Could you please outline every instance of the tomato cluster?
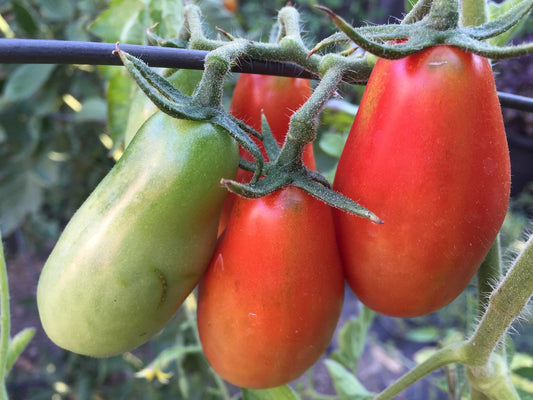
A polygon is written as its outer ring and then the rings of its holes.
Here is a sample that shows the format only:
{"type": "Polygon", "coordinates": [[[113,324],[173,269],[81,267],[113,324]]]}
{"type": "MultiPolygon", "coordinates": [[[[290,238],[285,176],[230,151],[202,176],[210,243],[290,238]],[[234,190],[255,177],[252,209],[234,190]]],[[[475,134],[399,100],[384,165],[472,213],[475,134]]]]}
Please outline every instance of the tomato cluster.
{"type": "MultiPolygon", "coordinates": [[[[491,67],[486,59],[449,46],[437,46],[400,60],[377,60],[336,172],[333,188],[378,214],[386,222],[381,225],[339,210],[333,210],[333,220],[329,207],[294,187],[287,187],[262,199],[238,199],[233,207],[227,229],[220,239],[209,267],[200,284],[198,311],[198,328],[205,355],[214,369],[229,382],[249,388],[266,388],[286,383],[299,376],[319,358],[333,334],[342,303],[342,276],[364,305],[386,315],[404,317],[422,316],[446,306],[463,291],[483,260],[496,236],[506,213],[510,188],[510,166],[505,134],[491,67]]],[[[231,109],[245,121],[259,127],[259,110],[263,108],[278,140],[288,130],[288,121],[281,124],[277,118],[287,115],[281,101],[269,102],[267,97],[280,95],[271,88],[257,97],[252,79],[267,82],[267,78],[242,75],[239,82],[245,82],[250,91],[243,94],[238,83],[231,109]],[[273,106],[277,111],[273,118],[268,118],[273,106]]],[[[285,102],[295,100],[295,91],[286,89],[285,102]]],[[[309,158],[303,161],[313,166],[309,158]]]]}
{"type": "MultiPolygon", "coordinates": [[[[281,385],[298,377],[322,356],[332,337],[342,308],[345,281],[363,303],[386,316],[410,317],[424,315],[446,306],[464,290],[493,243],[506,213],[510,186],[509,155],[491,67],[486,59],[448,46],[437,46],[396,61],[379,59],[369,80],[334,179],[333,188],[377,214],[385,223],[380,225],[332,208],[295,186],[288,186],[260,199],[247,199],[231,196],[219,185],[221,178],[234,178],[245,183],[252,175],[237,169],[239,156],[251,160],[222,130],[208,123],[174,119],[158,111],[143,124],[123,156],[72,218],[44,267],[38,286],[37,300],[43,326],[52,340],[68,350],[93,356],[107,356],[126,351],[145,342],[165,325],[188,294],[199,284],[198,329],[205,355],[214,369],[229,382],[246,388],[265,388],[281,385]]],[[[242,74],[234,91],[230,112],[260,131],[262,110],[279,145],[284,142],[291,116],[310,96],[311,88],[308,80],[242,74]]],[[[308,144],[302,158],[307,168],[316,169],[312,146],[308,144]]]]}

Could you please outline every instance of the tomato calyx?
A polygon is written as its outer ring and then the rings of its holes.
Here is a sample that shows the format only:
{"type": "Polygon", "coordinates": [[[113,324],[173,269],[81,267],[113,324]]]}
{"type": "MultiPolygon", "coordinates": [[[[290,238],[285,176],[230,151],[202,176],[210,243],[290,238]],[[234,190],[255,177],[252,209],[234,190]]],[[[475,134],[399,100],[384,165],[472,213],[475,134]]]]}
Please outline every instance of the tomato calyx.
{"type": "Polygon", "coordinates": [[[483,41],[501,34],[516,26],[533,8],[533,0],[522,1],[498,18],[479,26],[460,26],[458,0],[436,0],[430,4],[424,1],[419,1],[411,13],[407,15],[401,24],[396,24],[376,26],[369,26],[354,28],[343,19],[328,8],[323,6],[315,6],[329,15],[334,23],[342,31],[320,42],[311,50],[310,55],[331,44],[342,42],[353,42],[360,48],[381,58],[392,59],[402,58],[419,52],[427,48],[438,45],[450,45],[492,59],[501,59],[519,56],[533,52],[533,44],[523,44],[511,46],[496,46],[483,41]]]}
{"type": "MultiPolygon", "coordinates": [[[[251,198],[259,198],[272,193],[286,186],[291,185],[299,187],[311,195],[331,206],[362,217],[376,223],[384,223],[379,217],[367,209],[350,199],[331,189],[331,185],[323,175],[304,166],[301,160],[301,155],[294,158],[289,162],[284,162],[281,156],[284,149],[292,148],[296,145],[286,143],[281,149],[272,134],[264,114],[262,120],[263,143],[269,159],[274,161],[265,163],[263,167],[264,177],[255,182],[244,184],[234,180],[222,179],[221,183],[230,191],[242,197],[251,198]]],[[[241,168],[250,170],[254,169],[253,163],[241,160],[241,168]]]]}

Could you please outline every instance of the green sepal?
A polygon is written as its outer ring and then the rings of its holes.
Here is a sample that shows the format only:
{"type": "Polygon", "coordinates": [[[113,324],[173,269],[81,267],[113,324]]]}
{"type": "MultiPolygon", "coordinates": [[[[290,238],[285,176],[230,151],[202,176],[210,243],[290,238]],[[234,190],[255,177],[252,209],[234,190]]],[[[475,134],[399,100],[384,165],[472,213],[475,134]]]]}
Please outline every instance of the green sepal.
{"type": "Polygon", "coordinates": [[[306,179],[302,177],[302,178],[294,180],[293,184],[299,187],[315,197],[321,200],[331,206],[350,213],[367,219],[378,224],[382,224],[383,222],[379,217],[369,210],[341,194],[330,189],[311,179],[306,179]]]}
{"type": "Polygon", "coordinates": [[[269,160],[273,160],[277,159],[280,153],[281,148],[280,147],[273,136],[272,132],[269,125],[265,115],[261,110],[261,118],[262,128],[263,142],[266,152],[268,156],[269,160]]]}

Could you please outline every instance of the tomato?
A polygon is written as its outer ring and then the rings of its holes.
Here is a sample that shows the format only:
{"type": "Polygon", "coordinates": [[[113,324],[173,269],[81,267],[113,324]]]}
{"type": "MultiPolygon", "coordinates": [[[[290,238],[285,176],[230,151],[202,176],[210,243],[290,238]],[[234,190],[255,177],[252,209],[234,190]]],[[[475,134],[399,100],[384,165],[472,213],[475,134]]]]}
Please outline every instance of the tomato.
{"type": "MultiPolygon", "coordinates": [[[[230,113],[260,132],[262,123],[261,118],[261,111],[263,111],[273,135],[280,146],[284,143],[289,127],[290,118],[294,112],[302,106],[312,93],[310,81],[306,79],[242,73],[239,78],[235,87],[229,109],[230,113]]],[[[219,234],[223,231],[227,223],[236,195],[230,194],[227,199],[221,219],[219,234]]],[[[308,144],[304,149],[303,158],[304,165],[311,169],[316,169],[312,144],[308,144]]],[[[247,182],[252,178],[252,173],[239,168],[236,181],[247,182]]],[[[253,157],[244,149],[240,147],[240,156],[249,161],[253,161],[253,157]]],[[[259,140],[255,140],[261,150],[264,157],[268,158],[263,145],[259,140]]]]}
{"type": "Polygon", "coordinates": [[[344,279],[336,242],[331,210],[326,204],[295,187],[289,186],[260,199],[237,199],[227,229],[220,239],[209,267],[200,283],[197,314],[199,334],[205,355],[215,371],[232,384],[253,389],[279,386],[297,378],[316,362],[330,342],[342,308],[344,289],[344,279]]]}
{"type": "Polygon", "coordinates": [[[223,0],[223,4],[225,8],[229,11],[233,13],[236,13],[238,8],[238,0],[223,0]]]}
{"type": "Polygon", "coordinates": [[[349,286],[365,305],[383,314],[400,317],[413,317],[433,312],[447,305],[463,291],[485,257],[499,230],[507,210],[510,185],[510,164],[502,117],[490,64],[486,59],[449,46],[437,46],[396,61],[378,60],[372,73],[336,172],[333,188],[376,213],[385,222],[382,226],[337,210],[334,214],[337,236],[349,286]]]}
{"type": "MultiPolygon", "coordinates": [[[[306,79],[242,73],[239,78],[235,87],[229,109],[230,113],[258,131],[261,132],[261,111],[263,111],[273,135],[277,142],[282,145],[285,140],[289,126],[290,119],[293,113],[304,104],[311,95],[310,81],[306,79]]],[[[305,165],[312,169],[316,169],[312,146],[310,143],[304,150],[303,159],[305,165]]],[[[254,161],[250,154],[241,148],[241,156],[250,161],[254,161]]],[[[261,142],[257,142],[266,158],[266,153],[261,142]]]]}
{"type": "Polygon", "coordinates": [[[49,337],[58,345],[73,352],[96,357],[109,356],[127,351],[145,342],[162,328],[197,284],[209,263],[216,244],[218,220],[227,191],[219,183],[222,177],[235,177],[238,161],[238,146],[226,132],[208,123],[179,120],[157,111],[142,127],[122,157],[73,216],[46,262],[38,283],[37,302],[42,324],[49,337]]]}

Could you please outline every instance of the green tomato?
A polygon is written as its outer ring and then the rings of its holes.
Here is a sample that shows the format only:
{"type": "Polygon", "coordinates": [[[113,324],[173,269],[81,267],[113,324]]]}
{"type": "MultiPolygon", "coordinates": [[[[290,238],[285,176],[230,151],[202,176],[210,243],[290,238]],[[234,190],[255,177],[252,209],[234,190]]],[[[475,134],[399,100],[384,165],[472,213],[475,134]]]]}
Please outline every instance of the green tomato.
{"type": "Polygon", "coordinates": [[[125,352],[144,343],[164,326],[197,284],[209,263],[216,243],[218,221],[227,192],[220,184],[221,178],[234,178],[238,165],[238,146],[224,130],[208,123],[174,119],[158,111],[143,125],[123,156],[74,215],[45,264],[38,284],[37,301],[42,324],[48,336],[58,345],[73,352],[96,357],[105,357],[125,352]]]}

